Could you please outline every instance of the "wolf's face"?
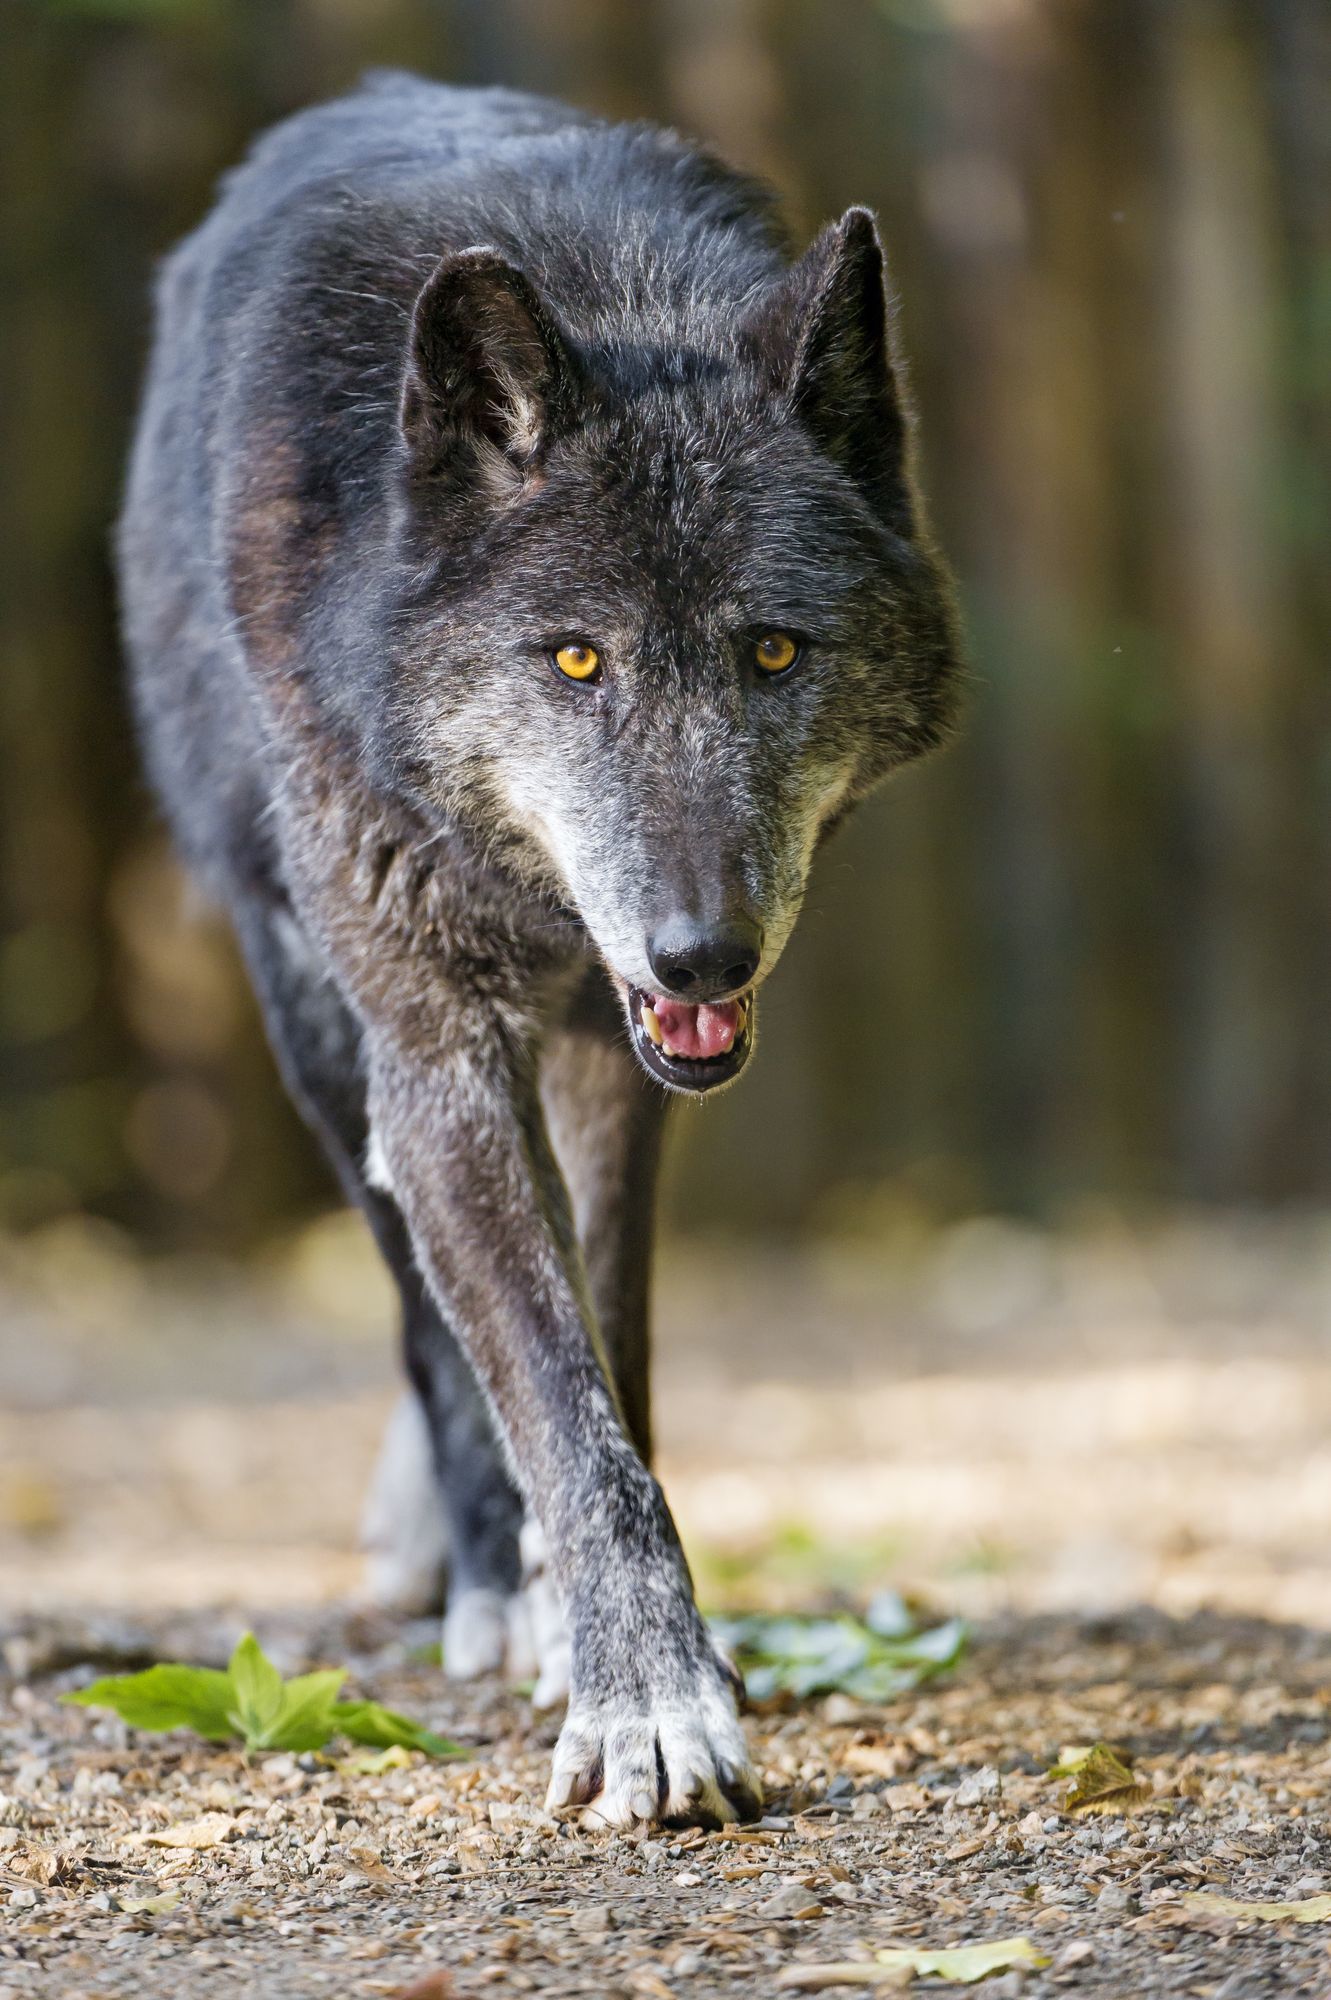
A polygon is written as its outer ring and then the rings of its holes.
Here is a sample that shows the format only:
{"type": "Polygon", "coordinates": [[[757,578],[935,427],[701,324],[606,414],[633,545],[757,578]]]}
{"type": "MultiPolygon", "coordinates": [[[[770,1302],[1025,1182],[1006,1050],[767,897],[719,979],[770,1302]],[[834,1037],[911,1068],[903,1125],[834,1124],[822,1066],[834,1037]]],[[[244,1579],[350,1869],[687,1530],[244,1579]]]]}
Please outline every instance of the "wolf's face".
{"type": "Polygon", "coordinates": [[[405,548],[414,567],[397,678],[399,716],[421,784],[443,805],[477,807],[580,916],[623,994],[637,1052],[658,1081],[694,1093],[731,1080],[753,1047],[754,993],[790,936],[819,840],[865,789],[944,732],[954,676],[954,637],[946,583],[922,533],[905,463],[906,432],[888,355],[881,258],[871,219],[852,210],[731,333],[726,362],[680,359],[669,381],[660,355],[599,370],[593,350],[577,353],[525,280],[493,252],[447,259],[419,298],[403,403],[405,548]]]}

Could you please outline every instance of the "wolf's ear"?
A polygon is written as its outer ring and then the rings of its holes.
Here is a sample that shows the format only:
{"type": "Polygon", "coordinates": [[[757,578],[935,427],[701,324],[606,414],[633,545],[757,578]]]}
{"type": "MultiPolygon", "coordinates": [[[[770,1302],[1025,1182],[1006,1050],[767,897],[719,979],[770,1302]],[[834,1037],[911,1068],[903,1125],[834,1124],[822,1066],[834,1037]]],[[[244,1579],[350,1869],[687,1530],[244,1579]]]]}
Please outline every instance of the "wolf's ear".
{"type": "Polygon", "coordinates": [[[450,460],[478,466],[491,484],[519,483],[537,468],[547,443],[574,420],[580,397],[580,374],[558,325],[527,278],[495,249],[477,248],[444,258],[421,290],[414,307],[400,409],[400,423],[414,469],[422,475],[446,468],[450,460]]]}
{"type": "Polygon", "coordinates": [[[824,230],[760,308],[752,332],[778,366],[781,386],[790,406],[822,448],[853,479],[894,531],[909,535],[913,528],[913,504],[908,468],[909,434],[893,363],[883,253],[874,218],[867,209],[856,207],[824,230]]]}

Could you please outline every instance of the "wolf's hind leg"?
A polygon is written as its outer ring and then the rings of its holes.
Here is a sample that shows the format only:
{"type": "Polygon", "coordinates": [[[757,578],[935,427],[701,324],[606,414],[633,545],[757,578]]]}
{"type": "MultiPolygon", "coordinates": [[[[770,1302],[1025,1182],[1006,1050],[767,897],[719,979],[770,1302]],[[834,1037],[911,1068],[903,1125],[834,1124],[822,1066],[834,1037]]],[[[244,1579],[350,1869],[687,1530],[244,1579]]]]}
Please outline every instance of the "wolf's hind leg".
{"type": "Polygon", "coordinates": [[[443,1611],[448,1539],[427,1414],[413,1388],[404,1388],[390,1414],[363,1505],[360,1523],[360,1544],[366,1555],[365,1597],[374,1606],[407,1617],[443,1611]]]}

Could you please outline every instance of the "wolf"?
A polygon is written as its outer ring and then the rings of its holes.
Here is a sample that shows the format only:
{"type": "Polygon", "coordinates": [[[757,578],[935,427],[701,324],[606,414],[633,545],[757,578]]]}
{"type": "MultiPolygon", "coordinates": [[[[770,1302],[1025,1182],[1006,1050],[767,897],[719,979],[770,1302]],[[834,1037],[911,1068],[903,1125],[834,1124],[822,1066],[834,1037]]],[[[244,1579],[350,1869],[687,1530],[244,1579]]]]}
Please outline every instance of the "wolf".
{"type": "Polygon", "coordinates": [[[159,274],[154,340],[117,543],[124,632],[145,759],[184,858],[232,921],[286,1086],[367,1220],[399,1289],[411,1411],[395,1426],[388,1459],[427,1435],[449,1553],[445,1661],[462,1674],[515,1664],[533,1592],[548,1684],[568,1677],[548,1807],[604,1826],[733,1820],[761,1810],[730,1668],[701,1619],[677,1533],[650,1464],[648,1281],[656,1175],[667,1103],[728,1087],[754,1057],[760,991],[792,931],[816,850],[869,788],[946,735],[960,657],[952,593],[912,474],[912,427],[894,354],[882,251],[871,213],[853,207],[794,258],[766,190],[668,130],[605,121],[532,96],[382,75],[264,135],[159,274]]]}

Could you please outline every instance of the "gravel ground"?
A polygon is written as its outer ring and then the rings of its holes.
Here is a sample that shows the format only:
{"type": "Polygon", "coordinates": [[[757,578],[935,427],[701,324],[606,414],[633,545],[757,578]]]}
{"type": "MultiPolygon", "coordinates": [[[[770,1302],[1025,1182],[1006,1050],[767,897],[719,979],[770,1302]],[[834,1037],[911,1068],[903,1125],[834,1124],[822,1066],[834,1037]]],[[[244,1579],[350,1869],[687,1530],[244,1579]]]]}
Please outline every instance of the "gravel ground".
{"type": "Polygon", "coordinates": [[[1064,1239],[978,1222],[888,1258],[850,1244],[804,1257],[668,1256],[663,1274],[658,1399],[662,1470],[709,1604],[825,1608],[891,1583],[974,1619],[977,1638],[958,1675],[876,1712],[838,1698],[750,1717],[770,1819],[736,1834],[603,1838],[545,1820],[540,1808],[553,1728],[500,1689],[451,1690],[419,1654],[435,1634],[354,1615],[356,1511],[394,1388],[387,1301],[358,1229],[334,1217],[258,1271],[143,1266],[105,1230],[68,1227],[0,1252],[0,1997],[234,1996],[578,1994],[645,2000],[755,1994],[882,1948],[1028,1937],[1049,1966],[995,1976],[986,1993],[1189,1994],[1205,2000],[1331,1995],[1331,1926],[1221,1915],[1187,1898],[1215,1890],[1255,1903],[1331,1894],[1331,1226],[1194,1220],[1140,1238],[1104,1225],[1064,1239]],[[350,1663],[361,1691],[413,1711],[469,1746],[467,1761],[374,1771],[138,1735],[55,1697],[90,1674],[170,1658],[220,1662],[249,1623],[283,1667],[350,1663]],[[1063,1746],[1103,1737],[1129,1753],[1148,1790],[1128,1815],[1069,1818],[1048,1768],[1063,1746]]]}
{"type": "Polygon", "coordinates": [[[1331,1926],[1247,1921],[1206,1913],[1184,1899],[1202,1889],[1258,1900],[1307,1898],[1331,1890],[1331,1718],[1325,1638],[1297,1628],[1202,1614],[1184,1622],[1145,1612],[1097,1623],[1035,1618],[986,1628],[961,1673],[880,1712],[837,1697],[749,1722],[770,1804],[760,1827],[627,1838],[589,1835],[548,1819],[539,1808],[551,1731],[500,1689],[447,1690],[434,1670],[410,1663],[408,1643],[353,1622],[289,1618],[268,1638],[286,1666],[350,1657],[361,1685],[468,1743],[469,1758],[370,1773],[310,1756],[243,1756],[176,1737],[129,1736],[120,1722],[55,1702],[91,1661],[104,1669],[170,1653],[222,1660],[231,1631],[216,1620],[23,1619],[9,1626],[0,1718],[0,1873],[10,1905],[0,1926],[0,2000],[33,1994],[223,1996],[552,1994],[657,1999],[767,1993],[793,1967],[868,1958],[873,1948],[1027,1936],[1051,1964],[989,1981],[991,1994],[1187,1994],[1227,2000],[1331,1993],[1331,1926]],[[1082,1820],[1059,1811],[1064,1788],[1045,1774],[1061,1745],[1103,1738],[1122,1746],[1151,1792],[1133,1814],[1082,1820]]]}

